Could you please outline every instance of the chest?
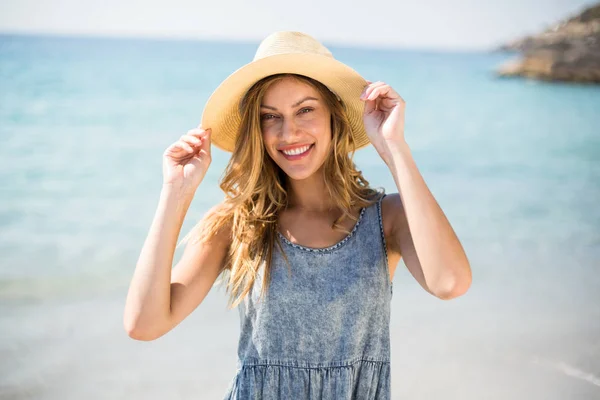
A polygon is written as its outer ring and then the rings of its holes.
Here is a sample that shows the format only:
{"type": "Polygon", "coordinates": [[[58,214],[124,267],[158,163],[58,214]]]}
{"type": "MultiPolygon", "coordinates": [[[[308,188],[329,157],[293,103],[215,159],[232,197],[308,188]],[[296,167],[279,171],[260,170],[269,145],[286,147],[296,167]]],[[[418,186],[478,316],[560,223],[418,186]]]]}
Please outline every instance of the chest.
{"type": "Polygon", "coordinates": [[[339,215],[334,215],[330,214],[322,215],[294,212],[285,212],[281,213],[278,223],[279,234],[292,243],[300,246],[317,249],[327,248],[335,245],[344,240],[358,225],[364,213],[364,209],[359,209],[354,212],[353,218],[347,217],[339,221],[337,229],[333,227],[334,222],[339,215]]]}

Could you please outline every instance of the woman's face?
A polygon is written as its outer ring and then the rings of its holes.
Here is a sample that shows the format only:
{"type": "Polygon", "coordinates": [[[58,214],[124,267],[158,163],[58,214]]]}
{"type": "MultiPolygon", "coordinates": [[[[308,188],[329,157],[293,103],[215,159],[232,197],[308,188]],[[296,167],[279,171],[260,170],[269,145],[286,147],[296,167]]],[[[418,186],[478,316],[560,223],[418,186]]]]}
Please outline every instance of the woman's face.
{"type": "Polygon", "coordinates": [[[261,105],[261,125],[263,137],[267,152],[274,161],[291,179],[300,180],[308,178],[320,169],[329,153],[329,149],[331,141],[331,114],[322,97],[316,89],[309,85],[292,78],[286,78],[272,85],[266,92],[261,105]]]}

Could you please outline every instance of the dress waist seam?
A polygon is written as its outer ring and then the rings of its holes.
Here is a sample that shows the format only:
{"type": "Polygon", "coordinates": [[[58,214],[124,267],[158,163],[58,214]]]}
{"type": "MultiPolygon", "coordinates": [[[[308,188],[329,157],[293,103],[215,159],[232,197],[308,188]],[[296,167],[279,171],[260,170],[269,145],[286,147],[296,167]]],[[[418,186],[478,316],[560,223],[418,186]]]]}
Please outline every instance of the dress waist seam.
{"type": "Polygon", "coordinates": [[[242,361],[238,360],[237,364],[238,370],[244,367],[263,366],[270,366],[287,367],[309,369],[338,368],[352,366],[361,363],[366,363],[389,364],[390,362],[389,358],[373,357],[358,357],[356,358],[338,361],[322,362],[313,362],[301,360],[287,360],[263,358],[247,358],[242,361]]]}

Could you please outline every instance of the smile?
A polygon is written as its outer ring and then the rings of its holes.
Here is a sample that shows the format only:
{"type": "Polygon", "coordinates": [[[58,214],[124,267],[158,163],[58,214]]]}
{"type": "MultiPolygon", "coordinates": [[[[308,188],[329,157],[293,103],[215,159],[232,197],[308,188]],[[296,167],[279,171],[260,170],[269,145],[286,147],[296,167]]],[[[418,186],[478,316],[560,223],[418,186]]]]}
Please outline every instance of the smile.
{"type": "Polygon", "coordinates": [[[304,157],[309,154],[312,149],[314,146],[314,144],[310,144],[312,145],[308,145],[293,149],[289,150],[280,150],[280,151],[284,156],[286,159],[291,160],[296,160],[304,157]]]}

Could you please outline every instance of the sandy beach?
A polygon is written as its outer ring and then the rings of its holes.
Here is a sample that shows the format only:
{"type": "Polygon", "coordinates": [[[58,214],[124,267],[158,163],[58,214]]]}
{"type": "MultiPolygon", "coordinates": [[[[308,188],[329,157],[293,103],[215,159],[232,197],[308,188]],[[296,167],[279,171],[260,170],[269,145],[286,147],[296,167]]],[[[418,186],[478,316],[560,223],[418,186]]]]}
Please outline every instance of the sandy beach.
{"type": "MultiPolygon", "coordinates": [[[[0,393],[2,399],[142,399],[218,399],[222,397],[235,369],[237,336],[239,332],[237,311],[225,309],[225,298],[221,290],[211,292],[202,305],[186,320],[160,339],[150,342],[135,341],[126,335],[121,323],[125,286],[91,298],[76,297],[66,301],[50,301],[43,304],[3,304],[0,320],[2,363],[0,393]]],[[[468,296],[451,302],[441,302],[416,287],[409,274],[400,270],[394,292],[392,324],[392,398],[429,399],[433,398],[466,399],[595,399],[600,395],[600,367],[599,348],[586,348],[585,344],[597,340],[600,329],[600,319],[590,312],[588,324],[583,324],[566,309],[555,308],[557,314],[553,318],[544,317],[536,307],[546,307],[544,301],[527,308],[517,301],[516,296],[529,296],[526,292],[513,294],[513,301],[508,301],[500,291],[491,292],[481,279],[468,296]]]]}

